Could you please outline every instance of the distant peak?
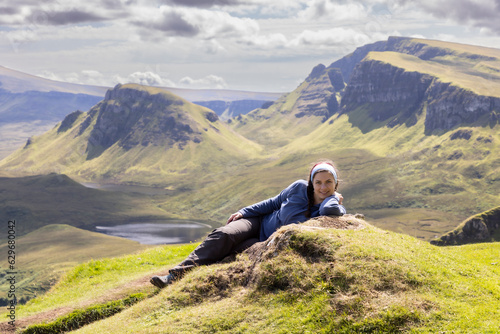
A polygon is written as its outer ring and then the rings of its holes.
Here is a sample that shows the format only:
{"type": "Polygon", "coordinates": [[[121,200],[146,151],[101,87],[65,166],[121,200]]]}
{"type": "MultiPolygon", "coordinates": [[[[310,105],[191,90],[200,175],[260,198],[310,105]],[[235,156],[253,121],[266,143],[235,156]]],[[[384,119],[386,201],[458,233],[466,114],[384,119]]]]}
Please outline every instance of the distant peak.
{"type": "Polygon", "coordinates": [[[306,79],[306,81],[309,81],[318,77],[322,75],[324,72],[326,68],[326,66],[322,64],[319,64],[315,66],[309,75],[306,79]]]}

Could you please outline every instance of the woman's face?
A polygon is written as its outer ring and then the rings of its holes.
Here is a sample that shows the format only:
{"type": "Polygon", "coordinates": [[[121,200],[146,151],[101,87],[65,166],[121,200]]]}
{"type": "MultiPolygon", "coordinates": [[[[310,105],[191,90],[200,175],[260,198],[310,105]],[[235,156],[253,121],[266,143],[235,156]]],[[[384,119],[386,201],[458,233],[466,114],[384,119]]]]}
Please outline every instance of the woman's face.
{"type": "Polygon", "coordinates": [[[313,180],[313,184],[315,204],[319,204],[328,197],[334,194],[335,190],[335,181],[332,175],[327,171],[318,171],[314,176],[313,180]]]}

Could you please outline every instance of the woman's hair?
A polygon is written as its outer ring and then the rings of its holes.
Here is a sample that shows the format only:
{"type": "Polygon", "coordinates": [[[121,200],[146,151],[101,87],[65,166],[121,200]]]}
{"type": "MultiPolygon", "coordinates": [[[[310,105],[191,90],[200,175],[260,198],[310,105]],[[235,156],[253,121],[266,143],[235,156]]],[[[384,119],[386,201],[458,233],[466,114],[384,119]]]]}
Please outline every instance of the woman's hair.
{"type": "MultiPolygon", "coordinates": [[[[312,165],[309,174],[307,190],[308,204],[308,209],[306,213],[306,217],[310,218],[311,211],[311,207],[314,206],[314,189],[312,179],[312,173],[315,166],[319,164],[324,163],[331,165],[334,169],[338,177],[338,171],[331,160],[320,160],[312,165]]],[[[338,184],[338,179],[335,185],[335,191],[337,190],[338,184]]]]}

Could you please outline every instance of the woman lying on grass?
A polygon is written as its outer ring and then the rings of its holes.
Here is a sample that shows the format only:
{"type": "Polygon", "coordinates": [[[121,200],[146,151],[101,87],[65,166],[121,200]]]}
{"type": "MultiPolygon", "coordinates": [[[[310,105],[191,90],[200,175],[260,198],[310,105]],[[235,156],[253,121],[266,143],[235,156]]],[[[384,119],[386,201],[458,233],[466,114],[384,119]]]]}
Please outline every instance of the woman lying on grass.
{"type": "Polygon", "coordinates": [[[167,276],[155,276],[149,281],[158,288],[162,288],[181,278],[185,272],[196,266],[211,264],[219,261],[231,254],[241,252],[257,242],[267,240],[280,226],[303,222],[310,218],[325,215],[334,215],[341,216],[347,212],[342,204],[343,198],[341,194],[336,192],[338,185],[338,174],[331,161],[323,161],[314,165],[310,172],[309,181],[297,180],[276,196],[244,208],[230,216],[225,226],[215,229],[207,237],[185,260],[170,270],[167,276]]]}

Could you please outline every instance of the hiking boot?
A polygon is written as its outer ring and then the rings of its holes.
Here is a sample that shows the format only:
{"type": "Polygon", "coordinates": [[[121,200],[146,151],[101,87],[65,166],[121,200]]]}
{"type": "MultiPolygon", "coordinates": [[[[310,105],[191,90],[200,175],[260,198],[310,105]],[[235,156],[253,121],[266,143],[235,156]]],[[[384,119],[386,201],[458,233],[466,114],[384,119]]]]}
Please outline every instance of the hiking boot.
{"type": "Polygon", "coordinates": [[[171,273],[165,276],[154,276],[150,279],[150,283],[159,288],[163,288],[166,286],[171,284],[178,279],[178,277],[171,273]]]}

